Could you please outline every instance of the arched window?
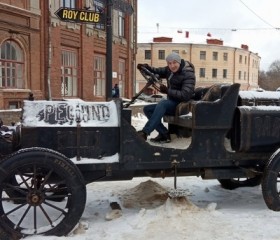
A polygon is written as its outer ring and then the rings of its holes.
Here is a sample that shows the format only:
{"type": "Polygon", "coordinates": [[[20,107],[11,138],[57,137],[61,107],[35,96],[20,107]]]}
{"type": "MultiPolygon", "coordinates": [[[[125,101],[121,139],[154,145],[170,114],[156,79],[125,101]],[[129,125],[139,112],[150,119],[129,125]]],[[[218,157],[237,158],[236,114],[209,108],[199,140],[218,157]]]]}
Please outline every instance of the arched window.
{"type": "Polygon", "coordinates": [[[3,88],[19,88],[23,89],[25,85],[24,82],[24,61],[23,52],[22,50],[16,42],[9,40],[7,40],[1,44],[0,53],[0,87],[3,88]]]}

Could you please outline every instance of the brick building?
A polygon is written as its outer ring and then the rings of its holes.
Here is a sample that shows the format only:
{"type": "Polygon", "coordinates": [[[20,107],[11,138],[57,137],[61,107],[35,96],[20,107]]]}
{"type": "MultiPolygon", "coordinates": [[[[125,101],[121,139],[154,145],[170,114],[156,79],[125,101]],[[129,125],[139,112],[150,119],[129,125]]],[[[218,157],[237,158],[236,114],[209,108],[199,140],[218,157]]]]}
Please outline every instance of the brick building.
{"type": "MultiPolygon", "coordinates": [[[[60,21],[55,13],[60,7],[102,12],[106,12],[106,0],[46,0],[42,1],[34,0],[1,0],[0,7],[0,109],[6,109],[21,108],[23,99],[28,98],[31,91],[36,99],[49,99],[78,98],[89,101],[106,101],[106,22],[95,24],[80,23],[60,21]]],[[[112,14],[112,86],[116,83],[120,84],[120,96],[131,97],[134,91],[135,60],[137,35],[136,27],[137,0],[127,0],[126,2],[132,6],[134,12],[131,16],[113,7],[112,14]]]]}
{"type": "MultiPolygon", "coordinates": [[[[250,51],[248,46],[243,44],[238,48],[223,45],[223,41],[218,39],[207,39],[205,44],[189,43],[180,43],[173,41],[172,37],[155,37],[152,42],[142,43],[138,43],[138,49],[136,61],[138,63],[146,63],[156,67],[166,66],[166,56],[172,52],[177,52],[183,59],[191,61],[194,65],[196,70],[196,86],[209,86],[216,83],[241,83],[241,90],[248,90],[258,88],[258,76],[260,59],[259,55],[250,51]]],[[[140,90],[144,86],[146,82],[138,71],[136,75],[136,90],[140,90]]]]}

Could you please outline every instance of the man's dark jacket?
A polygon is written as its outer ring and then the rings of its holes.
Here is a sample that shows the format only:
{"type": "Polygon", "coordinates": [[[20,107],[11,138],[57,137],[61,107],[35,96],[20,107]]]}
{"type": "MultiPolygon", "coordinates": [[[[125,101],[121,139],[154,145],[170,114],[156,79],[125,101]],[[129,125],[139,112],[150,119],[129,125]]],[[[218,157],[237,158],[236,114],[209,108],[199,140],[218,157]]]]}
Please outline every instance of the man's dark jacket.
{"type": "Polygon", "coordinates": [[[160,78],[166,78],[167,80],[168,90],[167,94],[168,98],[179,102],[186,101],[188,101],[193,97],[196,80],[194,66],[189,62],[182,59],[181,62],[180,67],[177,72],[173,73],[170,70],[168,66],[164,67],[155,68],[148,65],[148,69],[155,74],[158,74],[160,78]]]}

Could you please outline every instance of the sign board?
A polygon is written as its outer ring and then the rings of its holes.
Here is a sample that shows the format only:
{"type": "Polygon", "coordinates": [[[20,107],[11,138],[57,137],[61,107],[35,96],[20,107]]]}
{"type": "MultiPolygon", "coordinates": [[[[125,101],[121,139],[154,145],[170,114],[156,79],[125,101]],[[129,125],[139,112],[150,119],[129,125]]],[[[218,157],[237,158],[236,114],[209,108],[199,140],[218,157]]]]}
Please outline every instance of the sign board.
{"type": "Polygon", "coordinates": [[[115,101],[105,102],[89,102],[78,100],[72,99],[74,100],[60,101],[47,101],[43,100],[31,101],[24,101],[23,112],[23,126],[28,127],[77,127],[78,123],[79,123],[81,127],[115,127],[119,126],[118,113],[117,106],[115,101]]]}
{"type": "Polygon", "coordinates": [[[87,23],[94,24],[101,23],[105,23],[105,18],[104,13],[97,12],[85,10],[81,10],[69,8],[59,8],[55,13],[58,18],[63,21],[79,23],[87,23]]]}

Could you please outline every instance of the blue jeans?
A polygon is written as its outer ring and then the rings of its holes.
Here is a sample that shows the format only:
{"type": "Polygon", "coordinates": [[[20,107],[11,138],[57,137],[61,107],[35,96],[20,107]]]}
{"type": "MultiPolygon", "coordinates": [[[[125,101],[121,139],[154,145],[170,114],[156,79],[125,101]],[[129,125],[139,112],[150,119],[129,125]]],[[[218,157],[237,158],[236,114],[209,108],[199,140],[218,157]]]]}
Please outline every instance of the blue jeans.
{"type": "Polygon", "coordinates": [[[168,133],[168,129],[162,124],[161,120],[164,115],[175,115],[176,110],[176,106],[180,103],[179,102],[172,100],[167,99],[163,99],[158,103],[144,106],[143,110],[148,119],[148,121],[145,125],[142,131],[146,133],[148,135],[153,131],[155,130],[159,132],[159,134],[163,134],[163,135],[168,133]]]}

